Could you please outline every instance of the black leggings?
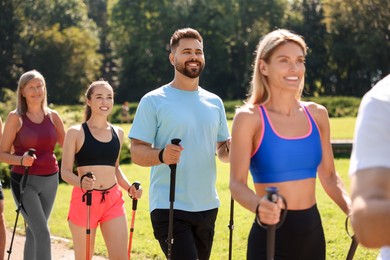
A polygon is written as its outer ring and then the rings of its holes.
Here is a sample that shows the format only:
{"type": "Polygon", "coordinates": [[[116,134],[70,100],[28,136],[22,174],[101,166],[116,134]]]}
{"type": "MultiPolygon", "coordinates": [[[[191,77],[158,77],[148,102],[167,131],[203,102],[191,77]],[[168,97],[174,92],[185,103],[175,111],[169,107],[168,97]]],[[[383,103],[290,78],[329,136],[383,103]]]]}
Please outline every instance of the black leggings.
{"type": "MultiPolygon", "coordinates": [[[[324,260],[326,256],[326,247],[324,233],[319,212],[316,205],[306,210],[288,210],[285,221],[280,228],[276,230],[275,239],[275,260],[324,260]]],[[[266,259],[266,246],[267,233],[266,229],[254,222],[250,231],[248,239],[247,260],[259,260],[266,259]]]]}

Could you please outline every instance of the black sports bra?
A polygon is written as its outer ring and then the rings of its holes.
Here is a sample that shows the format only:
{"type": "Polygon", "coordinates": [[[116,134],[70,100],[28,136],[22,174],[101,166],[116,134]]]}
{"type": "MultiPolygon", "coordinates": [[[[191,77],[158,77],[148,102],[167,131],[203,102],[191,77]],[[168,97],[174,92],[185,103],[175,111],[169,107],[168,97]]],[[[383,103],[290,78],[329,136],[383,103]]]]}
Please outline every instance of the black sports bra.
{"type": "Polygon", "coordinates": [[[119,139],[117,135],[112,126],[111,125],[112,139],[108,142],[101,142],[95,139],[91,133],[86,123],[83,123],[82,125],[85,135],[85,139],[83,144],[81,148],[75,155],[75,159],[77,166],[100,165],[104,165],[115,166],[116,161],[118,157],[120,148],[120,144],[119,139]]]}

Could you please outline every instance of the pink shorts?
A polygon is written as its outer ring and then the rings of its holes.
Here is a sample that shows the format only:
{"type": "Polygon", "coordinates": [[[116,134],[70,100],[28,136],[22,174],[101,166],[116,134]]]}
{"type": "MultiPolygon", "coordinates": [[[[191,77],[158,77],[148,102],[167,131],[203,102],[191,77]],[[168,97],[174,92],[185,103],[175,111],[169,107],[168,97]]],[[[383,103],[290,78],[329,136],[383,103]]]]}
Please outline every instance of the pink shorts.
{"type": "MultiPolygon", "coordinates": [[[[90,208],[90,228],[97,228],[98,224],[125,215],[124,201],[121,190],[116,183],[114,186],[106,190],[92,190],[92,200],[90,208]]],[[[83,227],[87,227],[87,214],[86,195],[83,203],[83,197],[84,193],[78,186],[73,188],[68,216],[68,220],[77,225],[83,227]]]]}

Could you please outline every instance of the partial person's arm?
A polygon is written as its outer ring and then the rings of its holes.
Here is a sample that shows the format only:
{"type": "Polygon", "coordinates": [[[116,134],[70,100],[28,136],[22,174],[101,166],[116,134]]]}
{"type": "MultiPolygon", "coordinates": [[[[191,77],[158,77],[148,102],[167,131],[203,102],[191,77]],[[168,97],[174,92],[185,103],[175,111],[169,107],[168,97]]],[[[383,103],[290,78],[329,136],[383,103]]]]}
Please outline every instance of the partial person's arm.
{"type": "Polygon", "coordinates": [[[325,107],[320,105],[314,104],[311,107],[310,111],[315,118],[320,130],[322,149],[322,153],[323,153],[321,162],[318,168],[318,173],[319,179],[325,191],[328,195],[342,210],[346,215],[350,214],[351,201],[346,190],[342,180],[339,175],[336,171],[334,163],[333,151],[332,150],[330,136],[330,127],[328,113],[325,107]]]}
{"type": "Polygon", "coordinates": [[[369,169],[359,170],[351,177],[352,211],[351,221],[357,238],[360,243],[367,247],[375,248],[390,244],[390,168],[367,168],[369,169]]]}
{"type": "Polygon", "coordinates": [[[229,155],[230,149],[230,147],[231,139],[226,140],[228,141],[222,142],[218,142],[217,145],[217,155],[219,159],[220,160],[225,163],[229,163],[230,161],[229,155]]]}
{"type": "Polygon", "coordinates": [[[147,167],[152,166],[158,165],[163,163],[168,165],[171,164],[177,164],[179,161],[181,153],[184,147],[180,146],[171,144],[167,144],[163,151],[160,149],[154,149],[151,144],[137,139],[131,138],[131,147],[130,149],[132,157],[132,161],[136,164],[147,167]],[[161,158],[163,162],[160,161],[160,157],[161,158]]]}
{"type": "Polygon", "coordinates": [[[2,137],[3,131],[3,123],[1,117],[0,118],[0,142],[2,137]]]}
{"type": "Polygon", "coordinates": [[[33,164],[35,157],[27,155],[27,153],[21,156],[12,154],[11,152],[13,144],[15,140],[17,133],[21,127],[21,122],[20,118],[15,111],[11,111],[9,114],[7,119],[4,125],[3,137],[1,138],[0,147],[0,161],[11,165],[15,165],[30,166],[33,164]]]}
{"type": "MultiPolygon", "coordinates": [[[[350,162],[352,208],[351,221],[357,238],[361,244],[367,247],[375,248],[390,244],[390,134],[390,105],[389,101],[390,93],[388,90],[390,84],[372,88],[374,89],[364,96],[361,102],[355,127],[354,144],[350,162]]],[[[389,80],[390,76],[386,78],[389,80]]]]}
{"type": "Polygon", "coordinates": [[[61,176],[63,180],[69,184],[74,185],[72,186],[80,187],[80,180],[78,176],[73,173],[73,168],[75,155],[77,151],[76,142],[77,138],[78,130],[73,127],[67,131],[65,136],[64,141],[62,152],[61,172],[61,176]]]}
{"type": "Polygon", "coordinates": [[[258,211],[260,221],[265,224],[275,224],[279,222],[280,210],[277,204],[268,201],[265,197],[261,198],[248,186],[248,180],[250,160],[252,153],[256,146],[255,142],[256,138],[256,132],[261,132],[254,126],[261,124],[256,120],[258,115],[253,115],[252,111],[244,110],[238,110],[233,120],[231,144],[230,149],[230,190],[233,197],[238,203],[250,211],[254,213],[258,211]]]}
{"type": "Polygon", "coordinates": [[[57,134],[57,141],[62,148],[63,144],[65,136],[65,131],[63,122],[61,118],[57,112],[53,110],[51,110],[52,114],[53,122],[55,126],[57,134]]]}
{"type": "MultiPolygon", "coordinates": [[[[121,187],[127,191],[128,195],[133,197],[137,199],[141,198],[142,194],[142,186],[141,188],[140,186],[138,191],[129,181],[123,172],[119,164],[120,156],[120,151],[115,165],[115,173],[117,181],[120,187],[121,187]]],[[[120,142],[120,147],[119,151],[121,150],[123,143],[123,138],[124,134],[123,129],[119,127],[115,127],[117,130],[117,134],[119,138],[120,142]]]]}

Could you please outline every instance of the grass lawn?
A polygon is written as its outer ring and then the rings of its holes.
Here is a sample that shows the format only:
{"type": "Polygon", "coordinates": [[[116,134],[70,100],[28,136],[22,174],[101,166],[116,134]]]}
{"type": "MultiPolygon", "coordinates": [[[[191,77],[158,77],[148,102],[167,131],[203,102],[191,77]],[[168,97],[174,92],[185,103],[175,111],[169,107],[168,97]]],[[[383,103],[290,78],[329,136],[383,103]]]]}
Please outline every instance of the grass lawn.
{"type": "MultiPolygon", "coordinates": [[[[122,168],[131,181],[138,180],[141,182],[145,191],[143,198],[139,201],[136,215],[134,236],[133,239],[133,253],[134,259],[164,259],[158,244],[153,235],[149,216],[148,203],[149,169],[133,165],[123,165],[122,168]]],[[[317,195],[318,205],[321,213],[327,244],[327,259],[345,259],[350,244],[350,240],[344,229],[344,224],[345,216],[338,208],[325,194],[319,183],[317,186],[317,195]]],[[[230,214],[230,193],[228,187],[229,164],[218,163],[218,173],[217,188],[221,201],[221,205],[216,224],[215,235],[211,259],[228,259],[229,235],[229,231],[228,227],[230,214]]],[[[49,224],[53,235],[70,238],[70,234],[66,220],[71,190],[71,186],[62,183],[59,188],[54,207],[49,224]]],[[[253,214],[246,210],[236,203],[235,206],[233,240],[233,259],[245,259],[246,243],[249,229],[254,217],[253,214]]],[[[12,196],[9,189],[4,189],[6,205],[5,212],[7,227],[12,228],[15,220],[15,207],[12,200],[12,196]]],[[[335,161],[337,167],[347,187],[349,187],[349,180],[347,176],[347,170],[349,161],[346,159],[340,159],[335,161]]],[[[375,259],[378,250],[370,250],[359,247],[356,253],[355,259],[375,259]]],[[[96,252],[105,255],[106,253],[102,237],[99,233],[96,245],[96,252]]],[[[129,223],[131,216],[131,202],[130,198],[125,198],[127,214],[129,223]]],[[[23,217],[18,220],[18,231],[23,233],[23,217]]]]}
{"type": "MultiPolygon", "coordinates": [[[[123,170],[131,181],[139,180],[144,188],[144,195],[138,204],[132,250],[133,259],[165,259],[153,234],[150,221],[148,204],[149,169],[132,164],[130,165],[122,165],[123,170]]],[[[323,223],[327,244],[327,259],[345,259],[350,245],[350,240],[344,229],[345,216],[327,196],[318,182],[317,189],[317,200],[323,223]]],[[[221,205],[216,224],[214,241],[211,259],[228,259],[229,238],[230,198],[230,192],[228,188],[229,174],[229,164],[224,164],[218,161],[217,165],[218,171],[217,188],[221,201],[221,205]]],[[[65,184],[60,184],[54,207],[49,223],[52,235],[68,238],[71,238],[66,219],[69,205],[70,195],[72,187],[65,184]]],[[[238,260],[245,259],[247,237],[254,215],[236,203],[234,217],[233,258],[238,260]]],[[[334,122],[339,130],[332,131],[332,139],[351,139],[353,134],[354,118],[343,121],[334,122]],[[347,136],[343,132],[348,132],[347,136]]],[[[15,207],[10,190],[5,188],[5,217],[8,228],[13,228],[16,214],[15,207]]],[[[347,175],[349,159],[335,159],[336,166],[346,186],[349,187],[349,179],[347,175]]],[[[359,247],[354,259],[375,259],[378,251],[359,247]]],[[[98,233],[95,250],[99,254],[106,255],[102,234],[98,233]]],[[[129,224],[131,216],[131,198],[125,197],[126,208],[129,224]]],[[[18,232],[24,233],[22,216],[18,223],[18,232]]],[[[128,133],[129,125],[123,125],[124,130],[128,133]]]]}

